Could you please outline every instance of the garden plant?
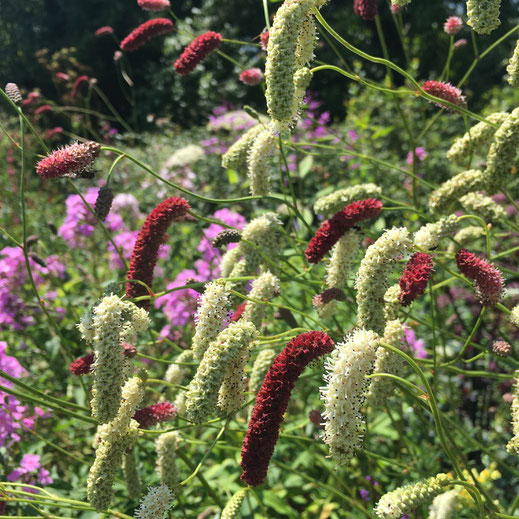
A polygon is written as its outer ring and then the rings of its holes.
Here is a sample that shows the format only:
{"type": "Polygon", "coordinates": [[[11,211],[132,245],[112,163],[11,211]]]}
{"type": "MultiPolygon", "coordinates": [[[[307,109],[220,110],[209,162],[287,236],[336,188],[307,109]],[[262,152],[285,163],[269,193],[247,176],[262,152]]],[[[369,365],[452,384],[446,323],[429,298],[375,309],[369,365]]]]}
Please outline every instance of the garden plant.
{"type": "MultiPolygon", "coordinates": [[[[179,16],[170,0],[131,0],[139,9],[140,23],[122,36],[106,24],[89,37],[113,42],[113,67],[119,90],[106,93],[98,79],[75,56],[74,47],[35,53],[56,88],[53,95],[5,79],[0,95],[0,477],[0,518],[305,518],[461,519],[519,517],[519,157],[519,3],[491,0],[447,1],[448,18],[429,20],[443,42],[434,66],[425,71],[410,22],[425,0],[348,0],[339,8],[364,29],[349,33],[336,15],[336,0],[256,0],[250,23],[257,24],[257,36],[243,41],[232,32],[232,11],[225,24],[199,27],[191,23],[203,7],[179,16]],[[175,59],[161,59],[162,73],[183,81],[218,86],[207,63],[224,62],[238,88],[251,91],[250,104],[225,86],[210,113],[197,114],[204,126],[153,113],[143,121],[138,108],[142,92],[132,71],[148,45],[186,43],[175,59]],[[483,78],[481,67],[493,59],[498,81],[483,78]],[[330,107],[327,84],[341,106],[330,107]]],[[[143,87],[150,98],[163,87],[151,80],[143,87]]]]}

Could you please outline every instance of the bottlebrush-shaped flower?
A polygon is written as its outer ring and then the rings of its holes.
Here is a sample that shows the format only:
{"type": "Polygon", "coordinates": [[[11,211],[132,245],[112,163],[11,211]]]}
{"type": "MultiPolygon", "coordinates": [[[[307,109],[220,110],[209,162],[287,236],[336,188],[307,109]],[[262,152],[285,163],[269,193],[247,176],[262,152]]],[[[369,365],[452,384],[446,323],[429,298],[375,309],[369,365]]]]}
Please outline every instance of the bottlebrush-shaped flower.
{"type": "Polygon", "coordinates": [[[248,155],[248,170],[250,181],[250,191],[253,196],[264,196],[270,194],[270,181],[272,168],[270,159],[276,149],[276,137],[267,129],[259,133],[250,147],[248,155]]]}
{"type": "Polygon", "coordinates": [[[154,11],[159,11],[171,8],[170,7],[170,0],[138,0],[138,4],[143,10],[154,11]]]}
{"type": "Polygon", "coordinates": [[[506,447],[508,452],[511,454],[519,454],[519,371],[515,371],[515,381],[513,393],[511,409],[512,419],[512,430],[514,435],[508,443],[506,447]]]}
{"type": "Polygon", "coordinates": [[[388,277],[392,269],[393,264],[405,254],[411,245],[407,228],[394,228],[387,231],[372,245],[368,248],[358,270],[355,282],[357,293],[358,317],[357,325],[367,330],[372,330],[382,336],[385,327],[384,310],[384,295],[388,287],[388,277]]]}
{"type": "Polygon", "coordinates": [[[332,351],[334,343],[326,333],[318,331],[312,331],[300,335],[290,341],[276,358],[268,371],[257,397],[242,448],[241,466],[243,470],[241,477],[242,481],[253,486],[259,485],[264,481],[279,433],[279,429],[288,405],[291,393],[296,381],[309,362],[332,351]]]}
{"type": "Polygon", "coordinates": [[[54,110],[53,109],[52,106],[48,104],[41,106],[34,111],[35,115],[38,115],[45,112],[54,110]]]}
{"type": "Polygon", "coordinates": [[[222,35],[219,33],[209,31],[194,39],[185,49],[174,65],[174,67],[177,73],[184,76],[192,72],[198,64],[202,61],[212,52],[220,46],[222,39],[222,35]]]}
{"type": "Polygon", "coordinates": [[[433,260],[429,254],[420,252],[414,254],[410,259],[402,275],[399,280],[400,290],[400,301],[403,307],[411,304],[419,295],[423,295],[427,287],[428,280],[430,279],[433,269],[433,260]]]}
{"type": "Polygon", "coordinates": [[[161,485],[149,488],[148,494],[141,499],[140,506],[135,512],[135,518],[140,519],[163,519],[164,515],[173,505],[173,493],[167,485],[161,485]]]}
{"type": "Polygon", "coordinates": [[[480,34],[487,34],[491,32],[500,25],[499,17],[501,0],[467,0],[467,7],[468,25],[472,27],[474,31],[480,34]]]}
{"type": "Polygon", "coordinates": [[[299,103],[296,94],[296,87],[294,79],[296,72],[302,65],[297,57],[298,43],[301,37],[306,38],[304,32],[311,28],[306,23],[312,8],[318,3],[314,0],[301,0],[297,2],[286,0],[276,13],[273,24],[270,30],[267,51],[267,57],[265,69],[266,87],[266,97],[269,114],[272,120],[273,129],[278,132],[286,131],[293,125],[299,103]]]}
{"type": "Polygon", "coordinates": [[[222,167],[228,169],[239,171],[245,167],[250,149],[257,136],[264,130],[264,125],[259,124],[252,127],[235,142],[230,147],[222,156],[222,167]]]}
{"type": "Polygon", "coordinates": [[[122,463],[123,474],[126,488],[129,496],[141,494],[141,486],[139,476],[136,456],[136,452],[134,448],[133,448],[124,453],[122,463]]]}
{"type": "Polygon", "coordinates": [[[147,377],[146,372],[143,371],[126,382],[122,390],[122,400],[116,415],[110,422],[103,425],[98,429],[99,441],[97,445],[95,461],[91,467],[87,483],[87,496],[90,504],[99,512],[108,509],[113,493],[113,484],[115,476],[121,465],[124,453],[133,448],[138,436],[137,423],[131,418],[143,397],[145,381],[147,377]]]}
{"type": "Polygon", "coordinates": [[[250,343],[258,335],[253,323],[243,320],[231,324],[224,330],[217,337],[209,346],[204,354],[194,378],[190,382],[186,397],[186,414],[188,419],[198,424],[202,423],[216,409],[219,390],[229,367],[239,355],[241,351],[248,348],[250,343]]]}
{"type": "Polygon", "coordinates": [[[113,419],[117,413],[120,405],[122,387],[127,377],[127,363],[124,358],[121,343],[129,337],[135,340],[136,334],[146,329],[150,323],[147,312],[128,301],[124,301],[112,294],[103,298],[94,308],[83,316],[78,327],[83,338],[93,346],[95,355],[94,372],[93,397],[91,403],[93,415],[98,419],[99,423],[106,423],[113,419]]]}
{"type": "Polygon", "coordinates": [[[429,201],[429,207],[434,213],[443,214],[451,211],[456,202],[463,196],[484,186],[484,174],[479,170],[467,170],[458,174],[441,184],[430,196],[429,201]]]}
{"type": "Polygon", "coordinates": [[[454,35],[458,33],[462,29],[463,25],[463,21],[460,17],[456,16],[449,16],[443,25],[444,32],[450,35],[454,35]]]}
{"type": "Polygon", "coordinates": [[[504,207],[498,204],[489,196],[476,192],[471,192],[461,197],[459,201],[466,213],[470,214],[474,214],[480,217],[487,222],[494,222],[503,221],[506,219],[507,215],[504,207]]]}
{"type": "Polygon", "coordinates": [[[100,153],[100,144],[91,141],[83,143],[75,143],[55,151],[38,163],[36,167],[36,172],[41,178],[45,179],[62,177],[66,176],[75,178],[82,175],[93,163],[95,159],[100,153]]]}
{"type": "Polygon", "coordinates": [[[94,354],[92,353],[87,355],[86,355],[77,359],[70,364],[69,369],[72,374],[79,376],[90,373],[92,366],[94,362],[94,354]]]}
{"type": "MultiPolygon", "coordinates": [[[[433,96],[447,101],[455,105],[466,108],[466,99],[459,88],[453,86],[449,83],[431,80],[425,82],[422,88],[425,92],[433,96]]],[[[448,110],[452,110],[452,108],[440,102],[432,101],[433,103],[442,108],[446,108],[448,110]]]]}
{"type": "MultiPolygon", "coordinates": [[[[151,290],[154,269],[157,261],[159,248],[166,238],[166,232],[171,222],[183,219],[190,209],[188,202],[180,197],[171,197],[158,205],[147,218],[140,231],[135,244],[127,276],[126,297],[132,298],[149,294],[145,286],[133,281],[139,281],[145,283],[151,290]]],[[[137,303],[141,307],[148,309],[150,305],[149,300],[144,300],[137,303]]]]}
{"type": "Polygon", "coordinates": [[[9,99],[14,103],[18,105],[22,104],[22,97],[19,89],[16,83],[7,83],[5,87],[5,92],[9,99]]]}
{"type": "Polygon", "coordinates": [[[140,47],[152,38],[156,36],[171,32],[173,29],[174,24],[170,19],[164,18],[155,18],[143,23],[135,29],[127,36],[123,40],[120,45],[121,50],[127,52],[134,51],[140,47]]]}
{"type": "Polygon", "coordinates": [[[382,193],[382,189],[374,183],[367,183],[365,184],[360,184],[341,189],[318,199],[315,203],[313,208],[315,213],[327,216],[332,215],[346,206],[355,201],[370,198],[378,198],[382,193]]]}
{"type": "Polygon", "coordinates": [[[372,370],[378,344],[380,339],[375,332],[359,329],[342,343],[340,343],[325,364],[326,372],[324,379],[326,383],[325,387],[321,388],[321,397],[324,402],[325,410],[323,414],[325,428],[323,436],[323,440],[329,447],[331,455],[339,466],[348,463],[357,449],[361,448],[362,444],[365,425],[365,420],[362,409],[369,390],[370,380],[366,377],[372,370]]]}
{"type": "Polygon", "coordinates": [[[103,222],[109,214],[114,197],[113,192],[111,188],[106,186],[102,186],[99,190],[97,196],[94,208],[94,212],[97,217],[103,222]]]}
{"type": "Polygon", "coordinates": [[[354,0],[354,12],[364,20],[369,21],[373,21],[378,12],[377,0],[354,0]]]}
{"type": "Polygon", "coordinates": [[[326,253],[328,253],[346,231],[350,229],[360,221],[377,217],[380,213],[382,209],[382,202],[375,199],[367,199],[351,203],[328,220],[323,223],[310,242],[305,252],[306,257],[310,263],[319,263],[326,253]]]}
{"type": "Polygon", "coordinates": [[[513,54],[510,60],[506,70],[507,70],[508,76],[507,80],[510,85],[517,87],[519,87],[519,40],[518,40],[515,47],[513,54]]]}
{"type": "Polygon", "coordinates": [[[157,471],[159,474],[161,484],[166,485],[172,490],[180,480],[177,464],[177,456],[176,452],[178,448],[181,438],[178,430],[160,434],[155,443],[155,447],[157,456],[157,471]]]}
{"type": "Polygon", "coordinates": [[[254,86],[259,84],[263,81],[264,77],[263,72],[258,68],[251,68],[241,72],[239,77],[241,81],[245,84],[249,86],[254,86]]]}
{"type": "Polygon", "coordinates": [[[222,511],[221,519],[236,519],[244,499],[247,493],[248,489],[244,488],[235,493],[226,505],[222,511]]]}
{"type": "Polygon", "coordinates": [[[230,285],[219,280],[215,280],[207,284],[204,292],[200,299],[199,305],[196,318],[196,329],[192,341],[192,346],[194,358],[201,360],[210,343],[216,339],[223,327],[223,321],[230,309],[230,285]]]}
{"type": "Polygon", "coordinates": [[[504,280],[499,270],[492,264],[465,249],[460,249],[456,255],[456,261],[460,272],[475,283],[476,287],[476,291],[481,303],[485,306],[494,306],[502,299],[504,287],[504,280]]]}
{"type": "MultiPolygon", "coordinates": [[[[404,375],[406,364],[403,358],[397,354],[386,349],[381,345],[377,350],[373,373],[387,373],[402,377],[404,375]]],[[[393,393],[395,388],[395,384],[394,380],[384,377],[375,377],[371,381],[368,397],[369,403],[375,407],[382,407],[393,393]]],[[[403,340],[405,333],[405,326],[398,320],[387,321],[382,342],[399,349],[403,348],[403,340]]]]}
{"type": "Polygon", "coordinates": [[[492,194],[501,188],[505,187],[510,178],[512,169],[519,144],[519,107],[513,110],[505,119],[495,134],[487,156],[487,167],[484,173],[487,184],[487,193],[492,194]]]}
{"type": "Polygon", "coordinates": [[[430,250],[438,246],[441,240],[449,236],[454,232],[455,232],[459,224],[458,221],[458,217],[454,215],[450,215],[450,216],[442,218],[436,222],[426,224],[414,233],[413,241],[415,246],[425,251],[430,250]]]}
{"type": "Polygon", "coordinates": [[[436,496],[443,492],[446,485],[448,485],[451,478],[446,474],[438,474],[438,475],[421,482],[404,486],[382,496],[375,509],[377,516],[383,519],[399,519],[402,515],[412,512],[421,505],[431,500],[436,496]]]}
{"type": "Polygon", "coordinates": [[[103,26],[96,30],[94,34],[97,38],[98,37],[105,35],[113,34],[114,32],[113,28],[109,26],[103,26]]]}
{"type": "Polygon", "coordinates": [[[177,411],[176,407],[172,403],[165,401],[154,404],[138,410],[134,415],[133,419],[138,422],[140,428],[148,429],[152,426],[162,422],[173,420],[176,417],[177,411]]]}
{"type": "Polygon", "coordinates": [[[280,289],[279,284],[279,279],[274,275],[268,271],[266,271],[253,281],[251,290],[248,296],[251,300],[247,302],[243,315],[244,319],[253,323],[258,329],[260,328],[268,306],[254,301],[260,301],[265,303],[270,302],[275,295],[279,293],[280,289]]]}
{"type": "Polygon", "coordinates": [[[80,85],[84,82],[89,80],[89,77],[85,75],[80,75],[74,82],[71,92],[70,96],[74,99],[78,91],[80,85]]]}
{"type": "Polygon", "coordinates": [[[231,243],[238,243],[241,239],[241,233],[239,230],[231,229],[224,229],[223,231],[219,232],[215,238],[213,239],[212,246],[216,248],[222,247],[231,243]]]}
{"type": "Polygon", "coordinates": [[[182,381],[189,371],[189,367],[181,364],[187,363],[191,363],[193,360],[193,351],[189,349],[182,352],[175,360],[176,364],[171,364],[166,372],[164,379],[170,384],[175,385],[181,385],[182,381]]]}

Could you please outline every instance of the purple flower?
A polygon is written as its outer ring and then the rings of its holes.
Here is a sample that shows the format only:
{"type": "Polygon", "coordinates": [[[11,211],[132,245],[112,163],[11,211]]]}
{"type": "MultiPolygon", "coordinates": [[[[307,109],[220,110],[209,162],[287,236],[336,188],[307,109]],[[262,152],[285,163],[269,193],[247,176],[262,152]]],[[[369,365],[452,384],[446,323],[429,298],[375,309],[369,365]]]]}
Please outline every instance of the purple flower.
{"type": "MultiPolygon", "coordinates": [[[[93,232],[97,221],[88,209],[79,195],[70,195],[66,200],[66,216],[63,223],[58,230],[58,234],[66,241],[69,246],[74,247],[82,246],[85,242],[84,238],[90,236],[93,232]]],[[[112,211],[108,214],[104,224],[110,232],[116,232],[125,228],[122,218],[119,214],[112,211]]],[[[88,189],[87,193],[82,196],[93,209],[99,188],[92,187],[88,189]]]]}
{"type": "Polygon", "coordinates": [[[414,330],[410,328],[406,327],[405,332],[405,338],[409,346],[415,357],[419,359],[423,359],[427,358],[427,353],[425,347],[425,342],[421,339],[417,339],[414,330]]]}
{"type": "MultiPolygon", "coordinates": [[[[24,426],[32,429],[35,422],[36,416],[31,416],[28,412],[28,407],[22,404],[14,397],[0,390],[0,447],[5,445],[9,446],[13,443],[21,440],[18,431],[24,426]]],[[[17,359],[6,354],[7,344],[0,340],[0,369],[15,378],[19,378],[27,373],[25,369],[21,366],[17,359]]],[[[25,455],[23,461],[26,467],[30,466],[34,461],[33,455],[25,455]]],[[[0,377],[0,384],[7,388],[13,387],[13,383],[0,377]]],[[[40,416],[44,415],[43,411],[37,407],[36,414],[40,416]]]]}
{"type": "MultiPolygon", "coordinates": [[[[21,480],[25,483],[33,485],[38,481],[43,485],[52,484],[53,481],[48,470],[40,467],[40,456],[33,454],[25,454],[22,459],[18,468],[14,470],[7,476],[7,480],[12,482],[21,480]]],[[[31,489],[27,488],[26,491],[37,493],[36,489],[31,489]]]]}
{"type": "MultiPolygon", "coordinates": [[[[416,149],[415,147],[415,152],[418,162],[423,162],[428,155],[428,154],[423,147],[417,147],[416,149]]],[[[412,151],[410,152],[409,152],[406,159],[406,163],[410,165],[412,165],[414,160],[414,156],[412,151]]]]}

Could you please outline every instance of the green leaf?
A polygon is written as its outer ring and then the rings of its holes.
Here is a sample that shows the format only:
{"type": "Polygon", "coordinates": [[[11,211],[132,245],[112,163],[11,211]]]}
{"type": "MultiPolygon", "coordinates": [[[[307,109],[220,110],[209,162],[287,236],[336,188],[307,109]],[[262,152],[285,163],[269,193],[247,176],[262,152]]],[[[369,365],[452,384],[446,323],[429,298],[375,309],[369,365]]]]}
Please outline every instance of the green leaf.
{"type": "Polygon", "coordinates": [[[309,173],[312,167],[313,163],[313,156],[309,155],[308,154],[299,164],[299,175],[301,178],[305,178],[308,173],[309,173]]]}
{"type": "Polygon", "coordinates": [[[239,177],[237,172],[235,170],[229,169],[227,171],[228,180],[231,185],[235,184],[239,181],[239,177]]]}

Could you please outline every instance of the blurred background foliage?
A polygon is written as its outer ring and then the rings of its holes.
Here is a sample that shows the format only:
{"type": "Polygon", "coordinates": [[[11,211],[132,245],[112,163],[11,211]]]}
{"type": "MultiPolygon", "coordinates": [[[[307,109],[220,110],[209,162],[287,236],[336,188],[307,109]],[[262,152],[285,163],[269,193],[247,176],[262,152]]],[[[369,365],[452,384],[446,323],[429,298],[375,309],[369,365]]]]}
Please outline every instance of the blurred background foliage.
{"type": "MultiPolygon", "coordinates": [[[[103,26],[113,27],[118,42],[147,18],[172,15],[168,13],[148,13],[139,8],[135,0],[91,1],[87,2],[58,0],[1,0],[0,35],[0,81],[15,82],[26,91],[38,88],[46,98],[58,100],[65,92],[54,76],[59,71],[69,73],[73,79],[83,74],[98,79],[100,87],[123,117],[133,122],[136,130],[144,130],[152,119],[168,117],[181,127],[193,126],[205,120],[207,113],[224,99],[236,105],[249,104],[264,110],[264,99],[260,88],[245,88],[238,79],[239,69],[230,62],[216,56],[204,62],[189,77],[180,77],[174,72],[173,63],[191,38],[188,33],[198,34],[207,30],[222,32],[224,38],[243,40],[252,45],[223,44],[221,49],[247,68],[264,65],[264,54],[259,45],[259,35],[265,28],[264,14],[260,0],[226,0],[224,9],[220,0],[185,0],[171,5],[181,22],[169,36],[152,40],[138,51],[128,54],[125,63],[134,84],[132,98],[123,94],[121,80],[114,58],[118,43],[110,36],[94,37],[95,30],[103,26]]],[[[448,50],[449,38],[442,30],[443,21],[450,15],[464,15],[465,1],[436,0],[432,2],[416,0],[405,9],[402,17],[407,57],[389,9],[389,0],[379,0],[379,11],[390,57],[397,64],[412,71],[419,80],[438,79],[448,50]]],[[[353,0],[329,2],[323,9],[324,16],[338,32],[367,52],[381,57],[382,53],[374,22],[366,22],[352,13],[353,0]]],[[[501,84],[514,39],[493,50],[491,57],[478,64],[477,71],[464,86],[472,110],[479,111],[485,102],[483,95],[493,85],[501,84]]],[[[337,120],[344,118],[350,94],[346,81],[331,81],[329,73],[315,75],[312,86],[337,120]]],[[[476,36],[480,52],[518,22],[518,0],[502,0],[501,26],[489,36],[476,36]]],[[[456,84],[473,60],[474,50],[467,27],[457,36],[468,39],[468,43],[455,51],[451,67],[451,80],[456,84]]],[[[320,61],[345,66],[325,39],[321,37],[317,55],[320,61]]],[[[363,64],[362,73],[381,81],[384,76],[385,68],[372,64],[363,64]]],[[[348,67],[355,69],[357,64],[340,50],[348,67]]],[[[279,2],[269,2],[270,19],[279,6],[279,2]]]]}

